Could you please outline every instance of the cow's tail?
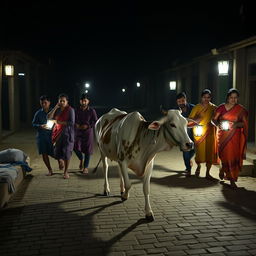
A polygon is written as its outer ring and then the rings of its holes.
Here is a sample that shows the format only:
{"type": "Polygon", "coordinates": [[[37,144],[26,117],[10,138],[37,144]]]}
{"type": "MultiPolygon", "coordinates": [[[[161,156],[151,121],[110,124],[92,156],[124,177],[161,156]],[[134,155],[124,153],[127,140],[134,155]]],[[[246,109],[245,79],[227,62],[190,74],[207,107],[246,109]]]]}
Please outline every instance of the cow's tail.
{"type": "Polygon", "coordinates": [[[96,166],[93,170],[92,173],[96,173],[96,172],[101,161],[101,158],[100,158],[97,165],[96,166]]]}

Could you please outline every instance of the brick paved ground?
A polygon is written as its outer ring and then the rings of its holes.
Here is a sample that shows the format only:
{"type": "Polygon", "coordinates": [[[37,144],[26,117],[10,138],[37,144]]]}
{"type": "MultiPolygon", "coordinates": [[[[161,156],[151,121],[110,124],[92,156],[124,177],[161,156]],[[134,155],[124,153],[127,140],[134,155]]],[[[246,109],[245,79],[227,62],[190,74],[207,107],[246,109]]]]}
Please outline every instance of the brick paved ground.
{"type": "MultiPolygon", "coordinates": [[[[255,178],[247,177],[240,177],[238,185],[244,188],[235,191],[231,190],[218,182],[211,182],[202,178],[184,178],[182,171],[184,167],[180,152],[176,149],[158,154],[156,158],[154,171],[151,181],[151,201],[156,221],[149,223],[144,222],[144,200],[141,181],[131,173],[132,186],[129,200],[122,203],[119,196],[119,180],[116,174],[117,168],[116,163],[111,163],[110,172],[110,182],[112,196],[107,198],[100,195],[103,190],[103,183],[101,166],[96,174],[91,173],[85,177],[77,171],[78,162],[74,155],[71,164],[71,176],[70,180],[64,180],[61,172],[57,171],[53,177],[45,177],[45,168],[37,154],[34,142],[34,133],[27,131],[12,136],[1,143],[1,149],[11,147],[19,148],[27,152],[31,156],[32,174],[27,176],[20,188],[4,210],[0,211],[0,256],[39,255],[131,255],[200,255],[231,256],[256,255],[256,193],[255,178]]],[[[97,150],[92,159],[91,164],[92,168],[98,160],[97,150]]],[[[217,178],[217,170],[216,166],[212,171],[217,178]]],[[[53,167],[57,168],[56,162],[53,167]]]]}

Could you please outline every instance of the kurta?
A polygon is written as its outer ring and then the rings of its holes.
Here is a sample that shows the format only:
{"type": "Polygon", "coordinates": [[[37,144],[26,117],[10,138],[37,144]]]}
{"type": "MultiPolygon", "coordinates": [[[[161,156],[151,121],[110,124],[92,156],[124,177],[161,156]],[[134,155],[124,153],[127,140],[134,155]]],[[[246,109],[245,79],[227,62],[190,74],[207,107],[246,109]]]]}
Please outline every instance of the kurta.
{"type": "MultiPolygon", "coordinates": [[[[69,160],[71,157],[74,146],[74,134],[75,114],[74,110],[72,107],[68,106],[69,110],[68,111],[66,120],[61,119],[61,121],[65,121],[68,123],[67,124],[63,126],[62,130],[55,143],[54,148],[54,157],[57,159],[69,160]]],[[[59,120],[59,119],[61,115],[61,108],[57,109],[54,115],[54,119],[59,120]]],[[[54,128],[52,129],[57,129],[58,124],[55,124],[54,128]]]]}
{"type": "Polygon", "coordinates": [[[195,159],[196,163],[219,164],[219,160],[217,152],[217,147],[216,128],[211,122],[214,112],[216,108],[216,105],[215,105],[211,103],[210,102],[208,106],[204,106],[201,104],[197,104],[192,110],[189,116],[189,118],[194,119],[200,119],[199,125],[201,125],[203,131],[202,136],[196,136],[195,127],[193,129],[194,140],[195,144],[195,148],[196,154],[195,159]]]}
{"type": "Polygon", "coordinates": [[[75,110],[75,123],[79,125],[88,125],[88,127],[86,130],[75,128],[75,142],[74,149],[79,151],[85,154],[89,155],[93,153],[94,132],[94,127],[97,120],[97,116],[96,111],[92,108],[88,107],[88,108],[84,110],[80,107],[75,110]]]}
{"type": "Polygon", "coordinates": [[[218,114],[218,121],[226,120],[232,122],[243,122],[243,128],[238,128],[240,127],[234,128],[230,127],[230,129],[226,131],[224,130],[218,129],[218,140],[219,156],[221,160],[222,168],[225,174],[225,179],[237,181],[239,173],[241,170],[243,162],[243,159],[245,159],[247,135],[248,133],[248,123],[247,119],[248,113],[246,109],[242,106],[238,104],[233,107],[229,110],[225,109],[225,104],[221,104],[216,110],[216,114],[218,114]]]}
{"type": "Polygon", "coordinates": [[[36,112],[32,121],[32,125],[37,131],[36,138],[37,146],[39,154],[46,154],[52,156],[53,156],[53,145],[51,139],[51,135],[52,131],[50,130],[41,128],[40,126],[47,123],[47,114],[49,113],[45,112],[42,108],[36,112]]]}

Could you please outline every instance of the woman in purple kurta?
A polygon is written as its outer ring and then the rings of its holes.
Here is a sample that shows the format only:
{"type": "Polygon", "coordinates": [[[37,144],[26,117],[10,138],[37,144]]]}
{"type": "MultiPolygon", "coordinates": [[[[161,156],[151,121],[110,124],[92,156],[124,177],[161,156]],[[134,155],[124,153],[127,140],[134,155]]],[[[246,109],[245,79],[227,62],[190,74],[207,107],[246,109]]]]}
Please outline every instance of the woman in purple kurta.
{"type": "Polygon", "coordinates": [[[60,165],[60,169],[62,169],[62,165],[64,165],[64,177],[65,179],[69,178],[68,169],[69,164],[72,153],[74,146],[74,134],[75,114],[74,110],[68,103],[68,96],[64,94],[60,94],[58,103],[48,115],[48,119],[55,119],[55,124],[53,128],[52,135],[52,141],[54,145],[54,157],[58,160],[60,165]]]}
{"type": "Polygon", "coordinates": [[[93,108],[89,107],[89,102],[90,102],[87,95],[83,93],[80,99],[80,105],[75,111],[75,140],[74,151],[79,159],[80,161],[79,169],[83,170],[84,175],[88,173],[88,168],[90,159],[90,155],[93,153],[94,131],[94,126],[97,120],[97,116],[96,112],[93,108]]]}

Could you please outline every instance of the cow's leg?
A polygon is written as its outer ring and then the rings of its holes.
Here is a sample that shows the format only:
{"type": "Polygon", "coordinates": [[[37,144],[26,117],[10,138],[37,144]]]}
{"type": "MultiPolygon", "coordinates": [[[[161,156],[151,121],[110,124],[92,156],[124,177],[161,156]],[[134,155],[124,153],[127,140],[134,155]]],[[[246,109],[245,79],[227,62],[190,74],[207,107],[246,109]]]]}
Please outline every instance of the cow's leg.
{"type": "Polygon", "coordinates": [[[120,166],[119,164],[119,169],[118,167],[120,178],[120,190],[121,196],[122,196],[125,190],[124,183],[124,181],[120,166]]]}
{"type": "Polygon", "coordinates": [[[149,196],[150,192],[150,180],[152,172],[154,159],[153,158],[149,164],[148,163],[147,169],[145,173],[145,175],[143,179],[143,191],[145,199],[145,209],[146,219],[150,221],[153,221],[154,219],[154,217],[152,209],[151,209],[149,196]]]}
{"type": "Polygon", "coordinates": [[[131,183],[129,179],[127,165],[124,161],[120,163],[119,164],[122,176],[124,183],[125,190],[121,197],[123,201],[124,200],[127,200],[129,196],[129,191],[131,187],[131,183]]]}
{"type": "Polygon", "coordinates": [[[104,180],[104,195],[107,195],[107,197],[110,193],[110,191],[108,179],[108,166],[107,157],[102,154],[101,153],[101,157],[103,164],[104,180]]]}

